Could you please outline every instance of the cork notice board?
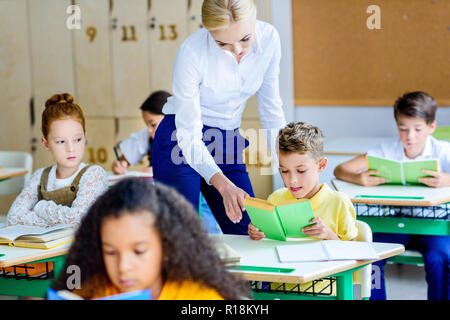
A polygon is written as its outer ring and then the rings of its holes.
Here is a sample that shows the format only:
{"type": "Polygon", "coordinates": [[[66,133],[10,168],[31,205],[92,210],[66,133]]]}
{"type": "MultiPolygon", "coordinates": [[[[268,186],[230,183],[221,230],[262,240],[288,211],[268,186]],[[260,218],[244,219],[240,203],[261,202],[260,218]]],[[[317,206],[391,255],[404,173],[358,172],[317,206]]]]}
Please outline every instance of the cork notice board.
{"type": "Polygon", "coordinates": [[[347,0],[343,1],[329,0],[292,0],[294,63],[295,105],[324,105],[391,106],[397,97],[408,91],[422,90],[429,93],[435,98],[439,106],[450,106],[450,0],[347,0]],[[368,29],[367,22],[374,12],[367,13],[367,8],[372,5],[378,5],[380,15],[380,29],[368,29]]]}

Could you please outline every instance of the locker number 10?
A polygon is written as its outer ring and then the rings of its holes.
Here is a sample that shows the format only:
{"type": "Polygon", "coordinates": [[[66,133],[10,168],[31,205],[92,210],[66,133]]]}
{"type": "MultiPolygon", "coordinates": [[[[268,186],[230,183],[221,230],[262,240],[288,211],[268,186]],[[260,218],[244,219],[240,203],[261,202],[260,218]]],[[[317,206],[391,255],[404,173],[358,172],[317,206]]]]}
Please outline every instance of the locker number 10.
{"type": "Polygon", "coordinates": [[[90,147],[88,149],[89,157],[88,162],[92,164],[99,163],[103,164],[107,162],[108,158],[106,149],[102,147],[101,147],[96,150],[94,148],[90,147]]]}

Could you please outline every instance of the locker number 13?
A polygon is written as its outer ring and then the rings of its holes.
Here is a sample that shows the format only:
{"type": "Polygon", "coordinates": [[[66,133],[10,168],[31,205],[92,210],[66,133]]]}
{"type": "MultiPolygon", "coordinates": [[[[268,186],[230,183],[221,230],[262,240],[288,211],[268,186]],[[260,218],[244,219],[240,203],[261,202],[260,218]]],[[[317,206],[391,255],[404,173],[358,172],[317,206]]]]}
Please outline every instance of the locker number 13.
{"type": "Polygon", "coordinates": [[[177,27],[176,25],[171,24],[166,26],[164,25],[159,25],[160,33],[160,41],[172,40],[172,41],[177,39],[178,38],[177,27]]]}

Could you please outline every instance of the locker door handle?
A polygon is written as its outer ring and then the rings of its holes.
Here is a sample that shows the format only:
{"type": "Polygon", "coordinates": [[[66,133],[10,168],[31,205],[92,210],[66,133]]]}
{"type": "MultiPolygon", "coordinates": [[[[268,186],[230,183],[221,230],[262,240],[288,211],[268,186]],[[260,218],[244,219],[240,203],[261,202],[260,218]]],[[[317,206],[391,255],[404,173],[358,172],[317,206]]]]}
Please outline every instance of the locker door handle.
{"type": "Polygon", "coordinates": [[[116,17],[112,19],[112,28],[114,31],[117,27],[118,18],[116,17]]]}
{"type": "Polygon", "coordinates": [[[29,104],[30,112],[30,122],[31,126],[34,126],[35,122],[35,118],[34,105],[34,97],[31,97],[30,100],[29,104]]]}

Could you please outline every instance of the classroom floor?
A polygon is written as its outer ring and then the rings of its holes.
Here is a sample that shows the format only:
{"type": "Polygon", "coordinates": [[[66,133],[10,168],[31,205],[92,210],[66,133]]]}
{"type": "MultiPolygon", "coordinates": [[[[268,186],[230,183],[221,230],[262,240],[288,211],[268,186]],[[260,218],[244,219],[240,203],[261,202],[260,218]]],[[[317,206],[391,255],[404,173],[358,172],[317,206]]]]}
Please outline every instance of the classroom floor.
{"type": "Polygon", "coordinates": [[[427,300],[427,285],[425,279],[425,271],[423,266],[400,264],[387,264],[385,268],[387,300],[427,300]]]}

